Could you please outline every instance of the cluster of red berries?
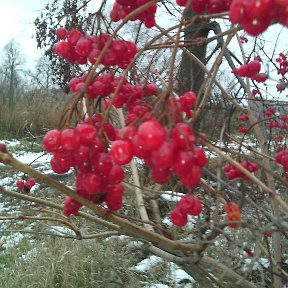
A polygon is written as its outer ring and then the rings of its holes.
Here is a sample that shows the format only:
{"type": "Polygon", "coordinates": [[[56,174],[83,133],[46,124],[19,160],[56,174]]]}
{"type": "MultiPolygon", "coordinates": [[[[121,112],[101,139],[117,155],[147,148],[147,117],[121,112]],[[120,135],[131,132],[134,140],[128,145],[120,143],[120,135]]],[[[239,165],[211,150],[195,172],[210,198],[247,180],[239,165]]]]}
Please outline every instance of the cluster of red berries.
{"type": "Polygon", "coordinates": [[[240,120],[238,121],[248,121],[249,120],[249,116],[247,114],[243,114],[241,115],[240,115],[238,119],[240,120]]]}
{"type": "Polygon", "coordinates": [[[24,194],[29,194],[31,189],[32,189],[33,185],[34,187],[36,183],[34,178],[30,178],[25,181],[26,180],[18,180],[16,183],[17,188],[24,194]]]}
{"type": "MultiPolygon", "coordinates": [[[[89,60],[90,64],[94,64],[109,38],[110,38],[110,34],[101,34],[100,36],[96,35],[91,36],[82,34],[79,30],[75,29],[71,30],[69,34],[65,28],[59,28],[56,30],[56,34],[60,41],[54,44],[53,48],[53,52],[67,61],[67,62],[81,64],[87,64],[89,60]]],[[[131,61],[134,57],[137,52],[137,47],[133,42],[121,40],[112,40],[112,42],[108,49],[105,52],[100,62],[103,66],[117,66],[123,69],[127,68],[131,61]]]]}
{"type": "MultiPolygon", "coordinates": [[[[243,173],[234,166],[230,164],[224,166],[224,172],[225,172],[228,179],[231,180],[238,178],[241,178],[245,180],[249,180],[250,178],[243,173]]],[[[257,171],[259,168],[257,164],[250,161],[243,161],[239,163],[241,164],[240,165],[247,170],[252,173],[257,171]]]]}
{"type": "MultiPolygon", "coordinates": [[[[140,7],[141,6],[149,2],[151,0],[116,0],[110,13],[110,17],[112,21],[117,22],[124,18],[129,14],[140,7]]],[[[139,20],[144,23],[144,24],[147,28],[151,28],[155,26],[155,16],[157,9],[157,5],[155,4],[150,6],[130,19],[132,21],[139,20]]]]}
{"type": "MultiPolygon", "coordinates": [[[[2,143],[0,143],[0,152],[4,153],[8,153],[8,150],[6,145],[2,143]]],[[[3,162],[3,160],[0,156],[0,162],[3,162]]]]}
{"type": "Polygon", "coordinates": [[[233,73],[242,77],[246,77],[251,78],[251,79],[261,83],[266,81],[268,77],[267,76],[266,74],[262,73],[260,73],[261,68],[261,64],[259,60],[253,60],[248,63],[249,64],[244,64],[242,65],[238,68],[233,70],[233,73]]]}
{"type": "Polygon", "coordinates": [[[283,166],[284,171],[287,173],[288,171],[288,149],[280,148],[277,152],[275,156],[275,160],[277,164],[278,163],[283,166]]]}
{"type": "MultiPolygon", "coordinates": [[[[199,0],[193,0],[191,6],[191,8],[195,13],[200,14],[205,12],[206,11],[210,14],[215,13],[219,13],[223,12],[228,11],[232,2],[232,0],[205,0],[207,1],[199,0]]],[[[176,0],[176,3],[180,6],[186,6],[188,2],[188,0],[176,0]]]]}
{"type": "MultiPolygon", "coordinates": [[[[79,124],[74,128],[65,129],[61,131],[57,130],[52,130],[47,133],[43,140],[43,146],[46,151],[53,153],[50,163],[52,169],[55,173],[62,174],[68,172],[71,167],[76,168],[76,192],[81,196],[100,205],[104,200],[110,210],[115,211],[122,207],[122,198],[124,190],[121,183],[124,178],[124,173],[123,168],[113,161],[105,146],[104,141],[100,133],[100,126],[103,127],[104,133],[109,140],[116,140],[116,130],[110,122],[103,123],[103,116],[99,114],[92,116],[93,124],[88,122],[79,124]]],[[[74,215],[75,211],[68,208],[71,204],[74,207],[81,207],[80,203],[69,198],[70,200],[65,201],[64,212],[66,216],[74,215]]]]}
{"type": "Polygon", "coordinates": [[[276,111],[274,107],[268,107],[266,111],[265,110],[265,115],[266,117],[270,117],[274,115],[275,115],[276,111]]]}
{"type": "Polygon", "coordinates": [[[234,0],[231,5],[230,10],[230,21],[234,23],[238,23],[242,25],[244,30],[249,34],[253,36],[256,36],[262,33],[268,28],[270,24],[274,22],[278,22],[284,26],[288,26],[288,14],[287,1],[279,0],[259,0],[255,1],[247,0],[234,0]]]}
{"type": "Polygon", "coordinates": [[[120,165],[128,164],[134,156],[143,159],[146,165],[151,168],[151,177],[154,182],[161,184],[168,183],[172,173],[178,177],[185,188],[190,188],[198,185],[201,177],[201,169],[208,163],[203,149],[194,145],[194,135],[193,131],[188,124],[182,122],[177,124],[169,133],[157,120],[148,120],[139,125],[138,129],[134,126],[130,126],[123,128],[119,134],[119,140],[113,142],[110,151],[111,156],[114,162],[120,165]]]}
{"type": "MultiPolygon", "coordinates": [[[[106,74],[93,77],[95,78],[91,82],[86,92],[88,96],[92,99],[99,97],[106,97],[113,93],[121,80],[122,83],[116,97],[113,98],[113,105],[117,108],[122,108],[124,104],[130,103],[141,100],[145,97],[154,95],[158,90],[157,84],[151,83],[144,85],[134,85],[130,84],[126,78],[121,76],[117,77],[109,73],[106,74]]],[[[85,85],[87,74],[80,77],[75,77],[70,80],[69,85],[70,91],[74,92],[78,92],[82,90],[85,85]]]]}
{"type": "Polygon", "coordinates": [[[288,84],[287,77],[285,77],[285,74],[288,73],[288,61],[286,56],[282,53],[280,53],[278,59],[277,57],[276,62],[279,64],[279,68],[277,69],[277,73],[283,77],[279,80],[279,82],[276,87],[278,92],[280,92],[280,93],[285,90],[288,84]]]}
{"type": "Polygon", "coordinates": [[[280,53],[278,58],[276,58],[276,61],[279,65],[279,69],[278,67],[277,73],[283,76],[287,73],[288,73],[288,61],[286,56],[282,53],[280,53]]]}
{"type": "Polygon", "coordinates": [[[177,226],[182,227],[186,225],[188,221],[188,215],[196,216],[200,215],[200,214],[202,210],[202,202],[198,199],[194,198],[190,195],[186,195],[182,197],[178,203],[177,207],[172,210],[170,216],[170,218],[173,224],[177,226]]]}
{"type": "MultiPolygon", "coordinates": [[[[243,114],[239,116],[238,119],[240,121],[241,121],[245,122],[249,120],[249,116],[247,114],[243,114]]],[[[244,133],[248,132],[249,128],[248,128],[244,126],[240,126],[237,131],[240,133],[246,134],[244,133]]]]}
{"type": "Polygon", "coordinates": [[[227,213],[225,219],[228,222],[232,221],[235,222],[239,222],[237,223],[229,223],[228,226],[232,228],[237,228],[240,226],[241,210],[239,206],[234,202],[228,202],[224,204],[224,211],[227,213]]]}

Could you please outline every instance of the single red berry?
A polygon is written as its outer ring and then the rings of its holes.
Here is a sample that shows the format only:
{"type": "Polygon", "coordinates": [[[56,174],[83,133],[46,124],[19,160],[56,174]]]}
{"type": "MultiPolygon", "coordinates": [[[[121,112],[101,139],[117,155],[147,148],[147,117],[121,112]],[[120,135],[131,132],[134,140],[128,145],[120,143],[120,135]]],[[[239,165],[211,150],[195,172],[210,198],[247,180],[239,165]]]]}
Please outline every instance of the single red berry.
{"type": "Polygon", "coordinates": [[[117,140],[113,142],[113,143],[110,150],[110,154],[112,159],[116,164],[122,165],[129,164],[133,157],[133,149],[131,143],[127,141],[123,140],[117,140]]]}
{"type": "Polygon", "coordinates": [[[125,174],[123,168],[119,165],[115,164],[111,169],[109,172],[108,177],[108,183],[111,185],[119,184],[120,183],[124,180],[125,174]]]}
{"type": "Polygon", "coordinates": [[[25,183],[24,182],[23,180],[18,180],[16,183],[16,185],[18,189],[22,189],[23,188],[25,183]]]}
{"type": "Polygon", "coordinates": [[[186,195],[182,197],[181,198],[178,204],[178,206],[179,210],[184,214],[186,214],[193,208],[195,204],[195,200],[192,196],[188,195],[186,195]]]}
{"type": "Polygon", "coordinates": [[[194,200],[194,205],[191,207],[187,213],[190,215],[195,216],[199,216],[200,212],[201,214],[202,208],[202,202],[198,199],[194,199],[195,201],[194,200]]]}
{"type": "Polygon", "coordinates": [[[58,27],[60,28],[57,28],[55,33],[58,38],[63,40],[67,37],[67,33],[68,34],[66,29],[62,27],[58,27]]]}
{"type": "Polygon", "coordinates": [[[51,130],[47,132],[43,139],[43,145],[44,149],[48,152],[56,152],[58,149],[61,143],[61,131],[57,130],[51,130]]]}
{"type": "Polygon", "coordinates": [[[166,131],[165,130],[159,122],[151,120],[152,121],[147,121],[141,124],[138,129],[138,135],[140,142],[145,150],[146,150],[150,151],[158,148],[164,141],[166,135],[166,131]]]}
{"type": "Polygon", "coordinates": [[[27,181],[31,186],[32,188],[36,183],[35,179],[33,178],[29,178],[30,179],[27,179],[26,183],[27,185],[27,181]]]}
{"type": "MultiPolygon", "coordinates": [[[[2,143],[0,143],[0,152],[4,153],[8,153],[8,150],[6,145],[2,143]]],[[[0,156],[0,162],[3,162],[4,161],[0,156]]]]}
{"type": "Polygon", "coordinates": [[[82,204],[73,198],[71,197],[66,197],[64,202],[63,211],[64,216],[69,217],[77,214],[79,210],[82,206],[82,204]]]}
{"type": "Polygon", "coordinates": [[[61,145],[63,149],[70,151],[77,150],[80,146],[80,140],[79,133],[74,129],[64,129],[61,133],[61,145]]]}
{"type": "Polygon", "coordinates": [[[84,145],[90,145],[94,139],[97,134],[97,130],[93,125],[85,123],[82,123],[77,125],[75,130],[77,131],[80,138],[80,143],[84,145]]]}
{"type": "Polygon", "coordinates": [[[188,219],[187,214],[181,212],[179,208],[177,207],[171,211],[170,218],[173,224],[177,226],[182,227],[186,225],[188,221],[188,219]]]}
{"type": "Polygon", "coordinates": [[[122,205],[124,189],[123,185],[119,184],[115,185],[114,185],[107,187],[107,194],[105,198],[105,201],[109,210],[114,211],[121,209],[122,205]]]}

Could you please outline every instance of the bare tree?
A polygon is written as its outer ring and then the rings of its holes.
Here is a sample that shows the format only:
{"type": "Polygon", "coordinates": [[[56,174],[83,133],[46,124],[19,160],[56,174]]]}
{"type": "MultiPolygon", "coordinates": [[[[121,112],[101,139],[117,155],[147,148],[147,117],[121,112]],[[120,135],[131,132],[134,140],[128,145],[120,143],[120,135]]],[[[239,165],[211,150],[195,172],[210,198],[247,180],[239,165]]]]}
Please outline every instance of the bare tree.
{"type": "Polygon", "coordinates": [[[21,79],[20,75],[23,63],[25,61],[23,56],[20,51],[20,45],[12,39],[11,41],[7,43],[3,49],[2,56],[2,79],[4,83],[6,92],[4,98],[4,103],[8,103],[10,109],[15,104],[16,98],[16,91],[20,84],[21,79]]]}

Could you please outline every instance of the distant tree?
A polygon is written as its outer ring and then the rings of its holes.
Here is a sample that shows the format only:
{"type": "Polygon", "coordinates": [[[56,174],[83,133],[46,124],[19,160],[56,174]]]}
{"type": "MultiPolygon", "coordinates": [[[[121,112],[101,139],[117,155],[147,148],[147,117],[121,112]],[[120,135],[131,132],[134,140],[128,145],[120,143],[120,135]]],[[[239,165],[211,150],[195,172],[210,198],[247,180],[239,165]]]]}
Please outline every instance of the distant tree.
{"type": "Polygon", "coordinates": [[[10,108],[15,104],[17,86],[18,87],[20,86],[21,78],[21,72],[25,61],[24,57],[21,53],[20,46],[16,41],[12,39],[7,43],[3,49],[2,54],[2,58],[1,65],[2,69],[1,74],[2,85],[1,85],[4,89],[3,102],[8,104],[10,108]]]}
{"type": "Polygon", "coordinates": [[[53,80],[53,71],[51,67],[49,58],[47,56],[43,55],[37,61],[35,66],[33,70],[29,70],[26,72],[27,76],[31,79],[30,85],[32,85],[32,89],[42,89],[46,90],[51,88],[56,85],[55,84],[53,80]]]}

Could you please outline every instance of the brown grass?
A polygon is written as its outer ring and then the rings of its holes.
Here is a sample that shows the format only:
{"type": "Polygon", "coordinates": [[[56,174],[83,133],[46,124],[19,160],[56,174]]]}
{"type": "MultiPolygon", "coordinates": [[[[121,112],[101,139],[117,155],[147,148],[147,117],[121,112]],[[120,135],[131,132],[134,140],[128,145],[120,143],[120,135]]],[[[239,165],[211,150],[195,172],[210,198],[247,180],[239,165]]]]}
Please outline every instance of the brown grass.
{"type": "Polygon", "coordinates": [[[29,93],[25,94],[19,98],[14,107],[9,109],[8,105],[0,105],[0,135],[3,137],[21,137],[35,135],[33,136],[44,134],[46,130],[57,127],[62,109],[67,97],[65,94],[59,93],[44,92],[38,91],[40,92],[29,93]]]}

